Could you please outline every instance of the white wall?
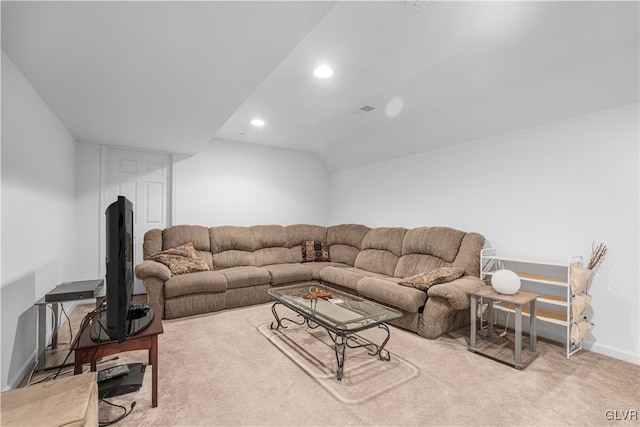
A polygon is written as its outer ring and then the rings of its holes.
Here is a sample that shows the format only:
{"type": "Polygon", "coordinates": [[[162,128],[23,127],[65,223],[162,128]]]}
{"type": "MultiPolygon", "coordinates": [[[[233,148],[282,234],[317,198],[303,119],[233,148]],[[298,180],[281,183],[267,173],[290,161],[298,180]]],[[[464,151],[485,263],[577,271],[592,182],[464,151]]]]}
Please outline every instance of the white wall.
{"type": "Polygon", "coordinates": [[[229,224],[243,226],[272,223],[285,225],[297,223],[326,224],[328,208],[327,197],[328,175],[314,154],[282,149],[224,141],[217,141],[195,156],[180,159],[174,163],[175,193],[175,209],[174,224],[196,224],[212,226],[229,224]]]}
{"type": "Polygon", "coordinates": [[[2,323],[1,378],[2,389],[14,385],[31,366],[35,352],[37,332],[37,313],[33,304],[48,291],[63,281],[74,280],[75,246],[75,192],[76,142],[6,55],[2,52],[2,172],[1,191],[2,205],[1,316],[2,323]]]}
{"type": "Polygon", "coordinates": [[[443,225],[482,233],[498,253],[562,261],[573,255],[581,255],[589,259],[592,239],[606,244],[610,251],[592,286],[592,320],[596,325],[586,343],[592,350],[640,364],[639,270],[640,242],[639,217],[639,153],[638,104],[551,123],[507,134],[332,174],[329,186],[330,202],[329,223],[358,222],[371,226],[405,226],[443,225]]]}
{"type": "MultiPolygon", "coordinates": [[[[328,209],[327,190],[329,176],[313,154],[246,144],[219,141],[196,155],[188,157],[176,155],[173,165],[175,208],[172,224],[198,224],[208,226],[227,224],[236,225],[309,223],[322,225],[326,223],[328,209]]],[[[101,160],[103,146],[84,142],[77,142],[77,236],[76,241],[77,251],[76,275],[80,280],[101,277],[100,237],[101,227],[100,218],[105,214],[100,204],[101,160]]]]}
{"type": "Polygon", "coordinates": [[[101,182],[101,145],[89,143],[78,142],[76,149],[77,156],[76,185],[76,212],[77,220],[76,227],[77,231],[76,244],[77,255],[76,260],[76,275],[79,280],[102,278],[105,274],[101,274],[101,268],[104,264],[104,258],[100,256],[101,219],[104,215],[104,211],[101,206],[100,186],[101,182]]]}

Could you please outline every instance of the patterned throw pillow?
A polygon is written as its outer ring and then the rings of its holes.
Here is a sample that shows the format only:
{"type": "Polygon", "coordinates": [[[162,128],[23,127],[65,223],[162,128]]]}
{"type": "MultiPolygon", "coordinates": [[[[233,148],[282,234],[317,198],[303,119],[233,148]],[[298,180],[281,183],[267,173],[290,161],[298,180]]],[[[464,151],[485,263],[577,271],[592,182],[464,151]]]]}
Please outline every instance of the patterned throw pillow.
{"type": "Polygon", "coordinates": [[[309,241],[303,241],[301,244],[302,250],[302,254],[303,262],[330,262],[328,247],[327,249],[327,240],[311,240],[309,241]]]}
{"type": "Polygon", "coordinates": [[[208,271],[209,267],[204,260],[199,257],[196,250],[191,242],[189,243],[157,253],[151,256],[150,259],[161,263],[167,266],[173,275],[178,275],[193,272],[204,271],[208,271]]]}
{"type": "Polygon", "coordinates": [[[399,284],[405,286],[415,288],[426,292],[433,285],[452,281],[460,277],[464,274],[464,269],[459,267],[443,267],[427,272],[423,272],[403,279],[399,284]]]}

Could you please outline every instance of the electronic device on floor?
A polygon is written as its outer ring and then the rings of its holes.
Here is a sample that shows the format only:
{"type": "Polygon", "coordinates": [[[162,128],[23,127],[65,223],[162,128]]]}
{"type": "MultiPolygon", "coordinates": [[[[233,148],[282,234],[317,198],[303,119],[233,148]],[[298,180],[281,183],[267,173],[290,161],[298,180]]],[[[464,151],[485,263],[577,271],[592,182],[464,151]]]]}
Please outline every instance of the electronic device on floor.
{"type": "Polygon", "coordinates": [[[114,378],[118,378],[128,374],[130,370],[128,365],[120,365],[102,370],[98,372],[97,379],[99,383],[114,378]]]}
{"type": "Polygon", "coordinates": [[[146,367],[143,363],[133,363],[131,364],[121,365],[98,372],[98,393],[99,399],[107,398],[129,393],[134,392],[140,389],[143,383],[144,375],[146,367]],[[101,381],[101,375],[104,379],[101,381]]]}

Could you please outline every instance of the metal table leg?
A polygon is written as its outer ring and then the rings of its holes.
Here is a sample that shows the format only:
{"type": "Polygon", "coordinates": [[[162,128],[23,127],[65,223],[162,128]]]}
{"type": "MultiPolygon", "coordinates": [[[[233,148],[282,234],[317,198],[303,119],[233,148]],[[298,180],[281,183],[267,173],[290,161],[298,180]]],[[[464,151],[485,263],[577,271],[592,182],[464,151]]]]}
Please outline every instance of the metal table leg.
{"type": "Polygon", "coordinates": [[[536,352],[537,332],[537,324],[536,301],[534,298],[530,303],[530,340],[529,347],[531,352],[536,352]]]}
{"type": "Polygon", "coordinates": [[[38,367],[37,371],[39,372],[44,371],[46,364],[46,305],[41,303],[38,307],[38,349],[37,353],[38,367]]]}
{"type": "Polygon", "coordinates": [[[522,346],[522,305],[518,304],[515,308],[515,365],[518,367],[522,365],[522,356],[521,352],[522,346]]]}
{"type": "MultiPolygon", "coordinates": [[[[38,304],[38,337],[37,360],[37,372],[42,372],[46,370],[47,331],[47,303],[38,304]]],[[[58,330],[60,325],[59,312],[59,303],[55,302],[51,302],[51,307],[53,318],[51,342],[51,349],[53,350],[57,349],[58,341],[58,330]]]]}
{"type": "Polygon", "coordinates": [[[337,335],[334,337],[332,336],[334,343],[334,347],[337,365],[337,370],[336,377],[339,381],[343,378],[343,374],[345,357],[345,351],[347,338],[342,335],[337,335]]]}
{"type": "Polygon", "coordinates": [[[493,299],[489,298],[487,298],[488,306],[488,311],[487,332],[487,337],[489,340],[493,339],[493,332],[494,314],[493,299]]]}
{"type": "Polygon", "coordinates": [[[470,341],[469,345],[472,349],[476,347],[476,329],[477,307],[477,298],[475,295],[471,295],[470,301],[471,305],[471,324],[470,341]]]}
{"type": "Polygon", "coordinates": [[[54,316],[54,322],[52,334],[52,346],[51,344],[52,350],[53,350],[57,349],[58,339],[58,330],[60,325],[59,318],[59,304],[61,303],[54,303],[56,302],[52,303],[52,308],[54,316]]]}

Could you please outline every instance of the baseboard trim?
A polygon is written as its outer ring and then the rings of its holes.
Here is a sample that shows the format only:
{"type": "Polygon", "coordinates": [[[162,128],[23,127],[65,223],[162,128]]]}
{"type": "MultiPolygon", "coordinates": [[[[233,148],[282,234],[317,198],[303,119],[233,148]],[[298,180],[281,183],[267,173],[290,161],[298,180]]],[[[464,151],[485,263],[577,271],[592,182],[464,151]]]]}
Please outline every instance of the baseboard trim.
{"type": "Polygon", "coordinates": [[[37,359],[37,349],[34,349],[29,358],[26,360],[7,384],[5,388],[1,391],[7,391],[13,389],[18,388],[20,384],[23,380],[30,372],[33,368],[35,363],[37,359]]]}
{"type": "Polygon", "coordinates": [[[605,355],[616,359],[631,363],[636,365],[640,365],[640,355],[633,354],[615,349],[607,346],[601,345],[594,343],[583,342],[583,348],[592,352],[605,355]]]}
{"type": "MultiPolygon", "coordinates": [[[[637,365],[640,365],[640,355],[622,351],[618,349],[587,341],[583,341],[583,350],[585,350],[604,355],[623,361],[637,365]]],[[[556,342],[564,348],[566,340],[565,330],[564,327],[538,321],[537,324],[537,331],[538,337],[547,339],[556,342]]],[[[528,334],[528,321],[523,321],[523,331],[528,334]]],[[[504,327],[504,320],[498,317],[497,325],[504,327]]],[[[510,315],[509,326],[513,331],[514,323],[510,315]]]]}
{"type": "MultiPolygon", "coordinates": [[[[38,359],[38,351],[45,351],[51,345],[53,336],[53,331],[47,328],[46,345],[45,349],[37,349],[38,345],[35,344],[31,354],[23,363],[13,377],[8,381],[6,386],[1,391],[7,391],[19,387],[23,380],[30,374],[31,370],[38,359]]],[[[58,332],[61,328],[66,327],[68,321],[66,316],[62,312],[62,308],[60,308],[58,313],[59,319],[59,325],[58,332]]],[[[77,305],[77,301],[63,302],[68,315],[69,317],[77,305]]]]}

